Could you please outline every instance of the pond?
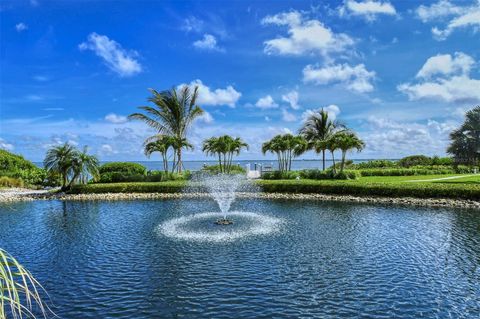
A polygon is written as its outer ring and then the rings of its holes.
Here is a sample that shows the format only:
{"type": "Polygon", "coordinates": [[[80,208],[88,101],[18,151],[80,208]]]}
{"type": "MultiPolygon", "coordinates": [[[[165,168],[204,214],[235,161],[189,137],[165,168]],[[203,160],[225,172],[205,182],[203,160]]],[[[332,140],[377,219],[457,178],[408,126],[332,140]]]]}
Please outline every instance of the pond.
{"type": "Polygon", "coordinates": [[[186,200],[114,201],[40,201],[0,204],[0,246],[10,252],[30,270],[48,291],[54,311],[62,318],[337,318],[479,318],[480,312],[480,212],[472,210],[421,208],[324,202],[257,200],[237,200],[231,208],[233,225],[214,225],[218,208],[212,200],[186,200]]]}

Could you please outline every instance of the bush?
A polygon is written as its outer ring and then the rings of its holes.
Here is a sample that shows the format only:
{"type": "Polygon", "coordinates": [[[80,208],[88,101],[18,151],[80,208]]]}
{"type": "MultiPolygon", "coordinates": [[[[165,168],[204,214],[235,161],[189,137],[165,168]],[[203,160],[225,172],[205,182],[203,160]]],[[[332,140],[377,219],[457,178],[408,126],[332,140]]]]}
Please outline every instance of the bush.
{"type": "Polygon", "coordinates": [[[355,180],[361,177],[361,175],[359,171],[351,170],[344,170],[343,172],[339,172],[334,175],[334,179],[345,180],[355,180]]]}
{"type": "Polygon", "coordinates": [[[276,170],[278,171],[263,172],[261,178],[262,176],[262,179],[270,180],[289,179],[295,179],[300,176],[300,172],[296,171],[280,171],[276,170]]]}
{"type": "Polygon", "coordinates": [[[19,179],[5,176],[1,176],[0,179],[0,187],[24,187],[24,183],[22,179],[19,179]]]}
{"type": "MultiPolygon", "coordinates": [[[[210,173],[216,174],[220,173],[220,166],[218,165],[207,165],[202,168],[202,171],[210,173]]],[[[242,166],[238,165],[232,165],[230,172],[230,174],[244,174],[247,172],[246,171],[242,166]]]]}
{"type": "Polygon", "coordinates": [[[280,181],[266,180],[261,180],[256,182],[264,192],[297,193],[309,193],[332,194],[362,196],[408,197],[425,198],[452,198],[457,199],[480,200],[480,186],[471,184],[439,183],[354,183],[346,181],[337,181],[329,180],[325,181],[303,180],[284,180],[280,181]]]}
{"type": "Polygon", "coordinates": [[[432,159],[429,157],[422,155],[411,155],[413,156],[408,156],[403,158],[398,161],[398,165],[404,167],[409,167],[423,165],[432,165],[432,159]]]}
{"type": "Polygon", "coordinates": [[[103,183],[80,185],[73,185],[69,193],[74,194],[84,194],[107,193],[174,193],[181,192],[185,185],[185,181],[166,181],[168,182],[151,183],[153,182],[115,183],[103,183]]]}
{"type": "Polygon", "coordinates": [[[303,179],[312,179],[316,180],[331,179],[333,178],[333,172],[330,170],[325,171],[317,169],[308,169],[300,171],[300,177],[303,179]]]}
{"type": "Polygon", "coordinates": [[[146,175],[147,171],[145,167],[145,166],[142,165],[137,163],[129,162],[111,162],[102,165],[99,170],[100,175],[101,174],[106,173],[113,173],[111,172],[121,173],[125,175],[146,175]]]}
{"type": "Polygon", "coordinates": [[[369,161],[356,164],[350,165],[349,168],[354,169],[360,169],[381,168],[393,168],[397,166],[396,162],[388,160],[373,160],[369,161]]]}
{"type": "Polygon", "coordinates": [[[146,175],[142,174],[129,174],[121,172],[106,172],[101,174],[98,183],[113,183],[136,182],[159,182],[175,180],[184,180],[189,179],[191,175],[189,171],[184,171],[182,174],[162,171],[155,170],[151,171],[148,171],[146,175]]]}
{"type": "Polygon", "coordinates": [[[361,176],[403,176],[426,175],[435,175],[450,174],[454,174],[457,172],[452,168],[425,169],[419,168],[415,169],[409,168],[411,169],[369,169],[359,170],[361,176]]]}
{"type": "Polygon", "coordinates": [[[5,150],[0,150],[0,176],[4,176],[9,177],[15,179],[21,179],[25,185],[44,185],[47,178],[47,174],[45,170],[36,166],[36,165],[20,156],[9,152],[5,150]]]}
{"type": "Polygon", "coordinates": [[[434,156],[431,161],[431,165],[436,165],[449,166],[453,166],[454,164],[454,159],[449,157],[442,157],[434,156]]]}

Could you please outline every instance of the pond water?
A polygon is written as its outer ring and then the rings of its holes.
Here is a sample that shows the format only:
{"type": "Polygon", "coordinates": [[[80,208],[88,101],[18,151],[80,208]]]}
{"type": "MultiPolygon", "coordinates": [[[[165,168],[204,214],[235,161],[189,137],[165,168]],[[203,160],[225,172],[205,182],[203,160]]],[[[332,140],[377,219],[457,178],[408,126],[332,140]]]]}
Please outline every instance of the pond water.
{"type": "Polygon", "coordinates": [[[212,224],[218,216],[216,204],[208,200],[147,201],[83,202],[46,201],[0,204],[0,246],[18,258],[48,290],[56,314],[63,318],[362,318],[480,318],[480,212],[472,210],[435,209],[320,202],[249,200],[237,200],[231,208],[234,225],[220,226],[212,224]]]}

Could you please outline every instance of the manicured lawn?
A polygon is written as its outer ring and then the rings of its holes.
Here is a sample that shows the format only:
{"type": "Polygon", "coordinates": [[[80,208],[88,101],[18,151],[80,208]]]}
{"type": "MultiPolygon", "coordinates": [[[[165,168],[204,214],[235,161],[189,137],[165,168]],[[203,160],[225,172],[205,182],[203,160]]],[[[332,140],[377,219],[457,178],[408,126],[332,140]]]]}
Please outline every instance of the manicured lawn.
{"type": "Polygon", "coordinates": [[[425,175],[403,176],[368,176],[359,178],[358,180],[350,181],[348,182],[369,183],[375,183],[379,182],[386,183],[402,183],[407,181],[420,180],[435,179],[448,177],[459,176],[459,174],[443,174],[441,175],[425,175]]]}

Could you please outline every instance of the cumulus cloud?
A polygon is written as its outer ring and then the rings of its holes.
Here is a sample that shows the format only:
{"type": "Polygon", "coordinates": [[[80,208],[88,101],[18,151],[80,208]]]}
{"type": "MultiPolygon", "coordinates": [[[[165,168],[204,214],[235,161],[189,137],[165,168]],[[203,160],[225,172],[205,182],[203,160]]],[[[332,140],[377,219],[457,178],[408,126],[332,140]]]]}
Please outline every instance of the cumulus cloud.
{"type": "Polygon", "coordinates": [[[296,118],[295,114],[288,112],[288,110],[286,109],[282,109],[282,120],[286,122],[293,122],[297,120],[297,116],[296,118]]]}
{"type": "Polygon", "coordinates": [[[197,79],[188,84],[183,84],[179,85],[179,89],[180,88],[187,85],[191,88],[198,86],[199,90],[197,101],[198,105],[215,106],[219,106],[226,105],[230,107],[234,108],[237,102],[242,94],[229,85],[224,89],[217,89],[213,90],[209,87],[204,84],[201,80],[197,79]]]}
{"type": "Polygon", "coordinates": [[[295,90],[293,90],[284,95],[282,95],[282,101],[289,103],[290,107],[295,110],[297,110],[301,107],[300,106],[298,103],[299,99],[299,95],[297,91],[295,90]]]}
{"type": "Polygon", "coordinates": [[[370,92],[374,90],[372,82],[375,78],[375,72],[367,70],[364,64],[360,64],[352,67],[348,64],[338,64],[336,65],[329,65],[322,67],[307,65],[303,70],[303,81],[307,83],[313,83],[317,85],[325,85],[333,83],[343,83],[349,90],[360,93],[370,92]]]}
{"type": "Polygon", "coordinates": [[[201,50],[212,51],[225,51],[217,45],[217,42],[216,37],[210,34],[204,34],[203,38],[194,42],[193,45],[196,48],[201,50]]]}
{"type": "Polygon", "coordinates": [[[327,112],[329,117],[332,121],[336,120],[337,116],[341,113],[340,108],[336,105],[332,104],[327,106],[315,109],[309,109],[302,113],[302,120],[304,121],[309,117],[314,114],[316,114],[322,110],[322,109],[326,112],[327,112]]]}
{"type": "Polygon", "coordinates": [[[382,1],[368,0],[364,1],[346,0],[343,5],[338,8],[339,15],[343,17],[351,15],[355,16],[359,16],[371,21],[375,20],[378,15],[396,15],[396,10],[392,4],[388,1],[382,1]]]}
{"type": "Polygon", "coordinates": [[[417,17],[425,23],[436,20],[444,20],[448,18],[449,20],[443,28],[436,26],[432,28],[432,33],[435,39],[440,40],[444,40],[457,29],[473,28],[474,33],[478,31],[480,27],[480,1],[477,1],[471,5],[459,6],[453,4],[447,0],[441,0],[429,6],[421,5],[415,10],[417,17]]]}
{"type": "Polygon", "coordinates": [[[126,116],[118,115],[114,113],[110,113],[105,116],[105,120],[111,123],[116,124],[121,124],[127,122],[128,120],[126,116]]]}
{"type": "Polygon", "coordinates": [[[210,124],[214,122],[214,118],[213,117],[209,112],[205,111],[204,112],[201,116],[197,118],[197,121],[200,122],[207,124],[210,124]]]}
{"type": "Polygon", "coordinates": [[[286,26],[287,30],[288,36],[284,37],[278,37],[264,42],[264,52],[268,54],[291,55],[298,55],[314,53],[328,56],[330,53],[341,52],[354,45],[354,40],[346,34],[340,33],[334,33],[331,29],[327,27],[319,20],[305,18],[299,11],[292,11],[291,12],[281,13],[263,18],[262,24],[267,25],[286,26]]]}
{"type": "Polygon", "coordinates": [[[272,95],[267,95],[257,100],[255,106],[262,109],[268,109],[277,108],[278,106],[278,105],[271,96],[272,95]]]}
{"type": "Polygon", "coordinates": [[[449,54],[439,54],[435,56],[429,58],[417,74],[416,78],[428,78],[434,75],[441,75],[460,74],[465,75],[469,73],[472,67],[475,63],[474,59],[470,56],[461,52],[456,52],[453,57],[449,54]]]}
{"type": "Polygon", "coordinates": [[[11,144],[7,142],[2,138],[0,136],[0,149],[9,150],[7,151],[12,151],[14,148],[13,144],[11,144]]]}
{"type": "Polygon", "coordinates": [[[480,101],[480,80],[471,78],[469,74],[471,69],[475,62],[471,57],[461,52],[456,52],[453,57],[450,55],[439,55],[429,58],[417,74],[417,76],[420,80],[416,83],[404,83],[397,86],[398,90],[408,95],[409,99],[414,100],[427,99],[438,100],[450,103],[475,103],[480,101]]]}
{"type": "Polygon", "coordinates": [[[28,29],[28,25],[24,24],[26,23],[21,22],[17,24],[16,23],[15,28],[17,32],[21,32],[26,30],[28,29]]]}
{"type": "Polygon", "coordinates": [[[79,47],[80,50],[90,50],[92,51],[103,60],[107,67],[122,77],[126,77],[136,75],[142,71],[142,65],[135,59],[139,54],[135,51],[124,50],[120,44],[104,35],[100,35],[94,32],[88,36],[87,41],[80,44],[79,47]]]}

